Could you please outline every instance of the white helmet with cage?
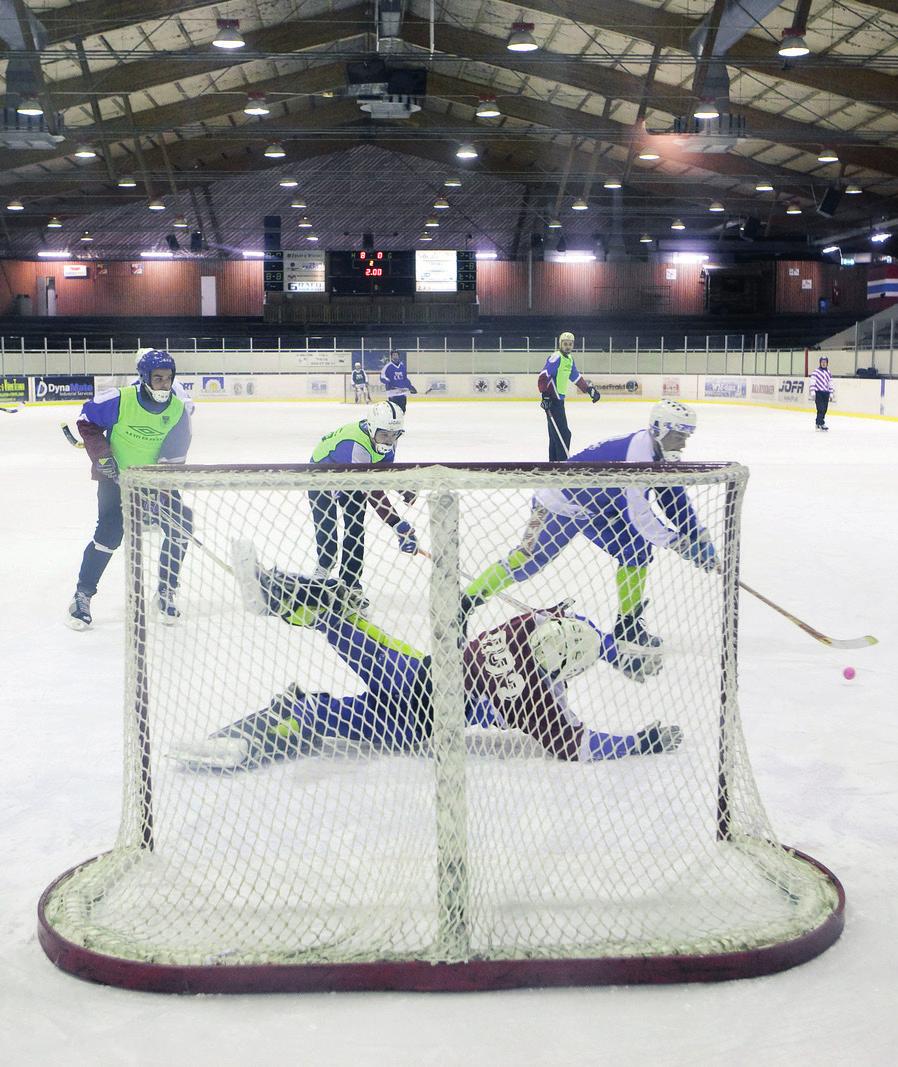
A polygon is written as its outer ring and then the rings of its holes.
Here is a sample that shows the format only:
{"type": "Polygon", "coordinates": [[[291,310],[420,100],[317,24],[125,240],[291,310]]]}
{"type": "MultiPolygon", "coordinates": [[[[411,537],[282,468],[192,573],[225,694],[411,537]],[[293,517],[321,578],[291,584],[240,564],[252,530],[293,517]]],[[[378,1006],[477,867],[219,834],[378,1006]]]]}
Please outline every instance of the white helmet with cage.
{"type": "Polygon", "coordinates": [[[530,646],[537,664],[555,680],[564,680],[574,677],[587,669],[601,657],[602,643],[599,633],[587,620],[578,618],[550,618],[539,624],[530,636],[530,646]]]}
{"type": "Polygon", "coordinates": [[[697,415],[694,408],[679,401],[665,398],[654,405],[650,413],[649,431],[664,460],[675,461],[680,459],[687,439],[695,431],[697,423],[697,415]]]}
{"type": "Polygon", "coordinates": [[[370,438],[375,451],[382,455],[386,455],[395,448],[396,443],[404,431],[404,418],[402,410],[394,403],[388,400],[377,404],[372,407],[367,419],[362,421],[362,427],[370,438]]]}

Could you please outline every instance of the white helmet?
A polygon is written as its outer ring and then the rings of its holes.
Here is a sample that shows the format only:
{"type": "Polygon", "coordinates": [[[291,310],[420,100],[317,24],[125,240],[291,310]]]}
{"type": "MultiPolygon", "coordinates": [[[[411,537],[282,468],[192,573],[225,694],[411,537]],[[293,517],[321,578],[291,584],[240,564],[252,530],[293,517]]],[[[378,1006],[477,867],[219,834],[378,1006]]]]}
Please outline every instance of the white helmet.
{"type": "Polygon", "coordinates": [[[697,423],[696,411],[690,406],[675,400],[665,398],[654,405],[650,413],[649,432],[660,450],[663,460],[675,461],[681,458],[683,448],[688,437],[695,431],[697,423]]]}
{"type": "Polygon", "coordinates": [[[404,419],[402,410],[395,404],[388,400],[373,406],[367,419],[363,421],[362,427],[371,439],[375,451],[382,455],[386,455],[393,450],[399,438],[404,432],[404,419]]]}
{"type": "Polygon", "coordinates": [[[361,364],[360,362],[356,362],[354,365],[354,369],[359,369],[361,368],[361,364]]]}
{"type": "Polygon", "coordinates": [[[562,332],[559,337],[559,345],[565,341],[569,341],[573,344],[575,341],[575,337],[573,333],[569,332],[562,332]]]}
{"type": "Polygon", "coordinates": [[[602,643],[599,633],[587,620],[578,618],[551,618],[539,624],[530,637],[530,646],[537,664],[554,679],[564,680],[575,676],[588,668],[601,657],[602,643]]]}

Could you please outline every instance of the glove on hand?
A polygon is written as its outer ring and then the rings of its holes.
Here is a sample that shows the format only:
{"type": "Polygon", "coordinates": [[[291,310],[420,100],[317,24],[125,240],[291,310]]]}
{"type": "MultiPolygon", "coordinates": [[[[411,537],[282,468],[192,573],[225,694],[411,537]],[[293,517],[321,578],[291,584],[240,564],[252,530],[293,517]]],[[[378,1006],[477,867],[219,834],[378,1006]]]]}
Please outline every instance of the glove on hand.
{"type": "Polygon", "coordinates": [[[590,384],[587,390],[587,393],[593,403],[599,402],[601,395],[598,389],[594,384],[590,384]]]}
{"type": "Polygon", "coordinates": [[[410,382],[408,387],[410,394],[416,395],[418,392],[417,388],[412,384],[410,382]]]}
{"type": "Polygon", "coordinates": [[[111,455],[98,459],[95,467],[96,473],[106,478],[115,483],[119,482],[119,467],[114,457],[111,455]]]}
{"type": "Polygon", "coordinates": [[[410,554],[415,554],[418,549],[418,544],[415,531],[410,523],[404,520],[395,525],[394,530],[398,537],[400,550],[410,554]]]}
{"type": "Polygon", "coordinates": [[[693,536],[687,534],[682,537],[671,546],[681,557],[707,572],[712,572],[718,569],[717,552],[706,531],[701,531],[693,536]]]}
{"type": "Polygon", "coordinates": [[[543,410],[547,412],[551,410],[553,399],[548,393],[544,393],[541,398],[540,405],[543,410]]]}

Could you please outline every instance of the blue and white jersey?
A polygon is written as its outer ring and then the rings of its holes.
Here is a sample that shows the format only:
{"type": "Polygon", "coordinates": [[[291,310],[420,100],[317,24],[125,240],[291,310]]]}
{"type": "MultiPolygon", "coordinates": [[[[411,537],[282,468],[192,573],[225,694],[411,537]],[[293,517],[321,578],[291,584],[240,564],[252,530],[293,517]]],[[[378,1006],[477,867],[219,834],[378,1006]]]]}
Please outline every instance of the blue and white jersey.
{"type": "Polygon", "coordinates": [[[557,351],[549,356],[539,377],[538,387],[542,393],[550,382],[558,399],[564,399],[569,385],[575,384],[580,380],[581,375],[572,356],[557,351]]]}
{"type": "MultiPolygon", "coordinates": [[[[645,541],[666,548],[684,534],[695,535],[701,528],[685,490],[681,487],[669,487],[655,491],[655,502],[675,528],[671,528],[658,517],[653,508],[648,489],[632,487],[623,489],[562,489],[540,490],[534,494],[534,503],[554,514],[585,521],[602,520],[608,523],[624,518],[645,541]]],[[[658,463],[652,438],[647,428],[631,434],[595,443],[572,455],[566,463],[658,463]]]]}
{"type": "Polygon", "coordinates": [[[380,380],[384,386],[387,398],[409,394],[411,390],[411,384],[407,376],[405,365],[400,362],[399,365],[389,360],[380,373],[380,380]]]}
{"type": "MultiPolygon", "coordinates": [[[[90,400],[83,404],[78,421],[85,420],[102,429],[108,439],[119,418],[121,389],[107,389],[98,393],[90,400]]],[[[191,441],[191,432],[189,416],[185,406],[181,412],[181,416],[171,431],[164,438],[157,462],[162,463],[184,463],[191,441]]],[[[140,407],[154,414],[161,414],[171,401],[157,403],[148,397],[143,389],[137,389],[137,401],[140,407]]]]}

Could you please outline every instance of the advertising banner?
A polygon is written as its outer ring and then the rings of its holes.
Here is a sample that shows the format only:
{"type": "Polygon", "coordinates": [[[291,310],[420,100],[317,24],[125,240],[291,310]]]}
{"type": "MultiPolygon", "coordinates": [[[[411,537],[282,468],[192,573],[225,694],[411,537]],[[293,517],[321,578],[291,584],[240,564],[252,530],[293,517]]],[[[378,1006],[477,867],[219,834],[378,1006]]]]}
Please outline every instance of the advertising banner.
{"type": "Polygon", "coordinates": [[[664,377],[662,385],[662,397],[678,397],[681,395],[680,388],[680,382],[679,378],[669,377],[664,377]]]}
{"type": "MultiPolygon", "coordinates": [[[[601,394],[637,396],[642,395],[642,386],[640,381],[635,378],[622,379],[600,378],[590,375],[590,379],[598,388],[601,394]]],[[[568,395],[577,395],[577,391],[571,391],[568,395]]]]}
{"type": "Polygon", "coordinates": [[[746,395],[746,382],[745,378],[729,377],[706,377],[704,381],[704,394],[705,398],[729,399],[744,399],[746,395]]]}
{"type": "Polygon", "coordinates": [[[757,402],[766,402],[770,403],[774,402],[776,394],[776,384],[774,380],[770,379],[752,379],[750,390],[750,399],[757,402]]]}
{"type": "Polygon", "coordinates": [[[4,375],[0,377],[0,405],[7,405],[25,400],[27,395],[27,380],[24,376],[14,375],[4,375]]]}
{"type": "Polygon", "coordinates": [[[806,383],[804,378],[782,378],[777,380],[777,390],[776,399],[778,403],[797,405],[805,405],[811,402],[806,391],[806,383]]]}
{"type": "Polygon", "coordinates": [[[92,399],[94,395],[94,375],[81,375],[79,376],[39,376],[31,379],[33,401],[45,403],[82,401],[92,399]]]}

